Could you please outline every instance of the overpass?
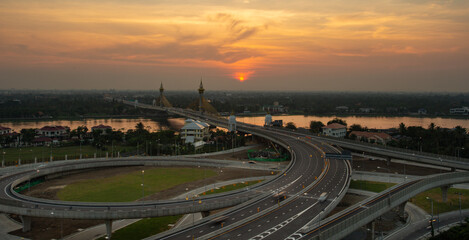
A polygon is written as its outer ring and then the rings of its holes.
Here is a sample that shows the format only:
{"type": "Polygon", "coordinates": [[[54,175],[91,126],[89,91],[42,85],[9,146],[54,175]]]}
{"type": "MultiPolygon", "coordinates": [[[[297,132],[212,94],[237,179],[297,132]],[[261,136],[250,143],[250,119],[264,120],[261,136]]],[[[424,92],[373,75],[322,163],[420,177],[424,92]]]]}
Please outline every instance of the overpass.
{"type": "MultiPolygon", "coordinates": [[[[279,199],[272,197],[280,191],[285,192],[285,199],[279,206],[284,206],[291,202],[299,204],[306,207],[311,202],[317,202],[317,198],[322,191],[328,191],[333,198],[342,197],[350,180],[350,166],[344,161],[327,161],[322,157],[324,153],[315,143],[307,142],[295,136],[283,133],[274,133],[259,127],[241,126],[242,130],[268,139],[277,143],[291,152],[292,160],[284,172],[267,181],[252,187],[228,193],[206,196],[195,199],[182,199],[163,201],[151,201],[124,203],[97,203],[67,202],[33,198],[12,191],[15,186],[30,179],[50,174],[58,174],[92,168],[111,166],[126,166],[138,164],[149,165],[159,165],[161,161],[167,164],[180,164],[172,158],[157,161],[138,159],[108,159],[85,161],[65,161],[41,168],[39,172],[34,169],[5,176],[0,179],[0,186],[5,190],[0,193],[0,212],[17,214],[22,216],[25,231],[29,229],[31,216],[55,218],[94,219],[105,219],[110,229],[112,219],[153,217],[198,212],[203,212],[238,205],[238,211],[232,211],[232,217],[225,223],[224,227],[234,226],[244,219],[246,212],[263,212],[277,207],[279,199]]],[[[287,234],[295,231],[309,221],[309,217],[319,211],[321,207],[309,208],[307,215],[304,208],[289,209],[283,208],[289,212],[278,217],[279,221],[287,219],[294,215],[298,220],[278,231],[287,234]]],[[[226,120],[198,114],[197,112],[173,108],[150,107],[156,110],[159,108],[177,114],[206,121],[219,126],[227,126],[226,120]]],[[[255,231],[249,231],[253,236],[275,226],[276,222],[264,225],[255,231]]],[[[204,235],[209,231],[199,230],[193,237],[199,237],[204,235]]],[[[169,238],[178,238],[182,236],[173,233],[169,238]]],[[[203,229],[210,228],[209,224],[198,226],[203,229]]],[[[197,160],[198,165],[212,164],[197,160]]],[[[327,146],[328,151],[334,151],[333,147],[327,146]]],[[[190,160],[186,160],[183,164],[190,165],[190,160]]],[[[327,205],[335,203],[328,201],[327,205]]]]}

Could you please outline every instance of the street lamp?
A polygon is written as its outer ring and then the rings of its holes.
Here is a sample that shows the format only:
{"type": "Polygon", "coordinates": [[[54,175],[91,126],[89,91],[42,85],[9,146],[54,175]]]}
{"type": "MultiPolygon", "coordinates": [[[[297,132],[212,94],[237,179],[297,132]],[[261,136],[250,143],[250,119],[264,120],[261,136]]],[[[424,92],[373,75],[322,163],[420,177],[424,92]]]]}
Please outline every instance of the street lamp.
{"type": "Polygon", "coordinates": [[[141,183],[142,189],[142,205],[143,205],[144,191],[144,170],[142,170],[142,185],[141,183]]]}
{"type": "Polygon", "coordinates": [[[378,166],[377,165],[377,169],[386,169],[388,172],[388,183],[390,183],[390,169],[378,166]]]}
{"type": "Polygon", "coordinates": [[[459,206],[460,220],[460,224],[462,224],[462,218],[461,203],[461,197],[462,193],[461,192],[457,192],[455,193],[459,195],[459,206]]]}
{"type": "Polygon", "coordinates": [[[434,236],[434,228],[433,223],[434,219],[433,210],[433,199],[428,197],[425,198],[430,201],[431,201],[431,218],[430,222],[431,228],[431,234],[433,238],[434,236]]]}

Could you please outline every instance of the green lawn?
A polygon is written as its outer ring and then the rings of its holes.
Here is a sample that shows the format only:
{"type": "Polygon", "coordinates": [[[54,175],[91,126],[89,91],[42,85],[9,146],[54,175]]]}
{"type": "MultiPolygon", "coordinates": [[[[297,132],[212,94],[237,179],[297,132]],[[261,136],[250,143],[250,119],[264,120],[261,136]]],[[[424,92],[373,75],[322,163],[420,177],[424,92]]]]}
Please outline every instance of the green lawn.
{"type": "Polygon", "coordinates": [[[146,170],[143,175],[141,171],[136,171],[121,175],[105,178],[85,180],[68,185],[57,194],[60,200],[71,201],[114,202],[123,202],[134,201],[141,198],[143,194],[141,185],[144,181],[144,192],[145,196],[167,189],[180,184],[197,180],[210,177],[216,175],[216,171],[193,168],[154,168],[146,170]]]}
{"type": "Polygon", "coordinates": [[[469,208],[469,190],[450,188],[448,191],[447,202],[443,204],[441,192],[441,188],[436,188],[424,192],[417,195],[410,200],[411,202],[424,209],[426,212],[431,213],[431,201],[426,199],[426,197],[433,199],[434,208],[433,210],[436,216],[438,212],[441,213],[452,211],[459,210],[459,196],[455,193],[460,191],[463,195],[461,197],[461,205],[463,210],[469,208]]]}
{"type": "MultiPolygon", "coordinates": [[[[174,224],[178,221],[181,216],[166,216],[168,217],[149,218],[143,219],[121,229],[120,229],[113,233],[112,238],[114,240],[136,240],[145,238],[159,233],[165,231],[169,229],[169,224],[174,224]]],[[[240,183],[224,186],[218,189],[212,189],[207,192],[206,195],[231,191],[242,188],[259,183],[261,181],[252,181],[250,182],[240,183]]],[[[103,237],[98,240],[104,240],[105,238],[103,237]]]]}
{"type": "Polygon", "coordinates": [[[367,190],[365,191],[379,192],[383,191],[386,189],[395,185],[394,183],[377,182],[371,181],[356,180],[352,180],[350,184],[350,188],[354,189],[367,190]]]}
{"type": "MultiPolygon", "coordinates": [[[[37,162],[42,162],[49,161],[51,155],[53,156],[53,160],[61,160],[65,159],[66,154],[68,159],[78,159],[80,154],[80,146],[49,147],[41,146],[39,147],[9,148],[4,148],[0,150],[0,154],[4,154],[6,165],[14,165],[18,163],[18,159],[21,158],[22,164],[34,162],[34,158],[37,157],[37,162]]],[[[106,147],[108,148],[105,152],[101,150],[89,145],[84,145],[81,147],[81,151],[83,158],[93,157],[96,152],[98,157],[105,157],[106,155],[106,151],[111,155],[111,146],[106,147]]],[[[134,149],[135,147],[114,146],[114,155],[118,151],[127,150],[130,148],[134,149]]]]}
{"type": "MultiPolygon", "coordinates": [[[[159,233],[167,230],[171,227],[167,226],[170,224],[174,224],[182,217],[179,215],[177,216],[169,216],[154,218],[146,218],[138,221],[132,224],[120,229],[116,231],[112,234],[112,240],[139,240],[159,233]]],[[[106,240],[102,236],[99,240],[106,240]]]]}

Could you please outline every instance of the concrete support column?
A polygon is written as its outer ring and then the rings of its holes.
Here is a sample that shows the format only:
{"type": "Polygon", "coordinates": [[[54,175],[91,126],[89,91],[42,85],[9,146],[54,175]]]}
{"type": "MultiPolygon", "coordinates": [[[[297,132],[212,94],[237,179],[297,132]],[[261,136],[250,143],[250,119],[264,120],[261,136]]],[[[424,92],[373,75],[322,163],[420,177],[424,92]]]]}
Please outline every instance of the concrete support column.
{"type": "Polygon", "coordinates": [[[36,165],[37,161],[37,157],[34,158],[34,162],[36,165]]]}
{"type": "Polygon", "coordinates": [[[112,233],[112,220],[107,220],[105,221],[106,227],[106,229],[107,239],[111,239],[112,233]]]}
{"type": "Polygon", "coordinates": [[[375,221],[372,221],[371,226],[372,224],[371,229],[371,239],[374,240],[375,238],[375,221]]]}
{"type": "Polygon", "coordinates": [[[66,154],[65,156],[65,160],[68,160],[68,156],[66,154]]]}
{"type": "Polygon", "coordinates": [[[118,159],[120,156],[120,152],[117,153],[118,159]]]}
{"type": "Polygon", "coordinates": [[[404,217],[405,217],[405,206],[407,202],[405,202],[401,203],[398,207],[398,212],[399,216],[404,217]]]}
{"type": "Polygon", "coordinates": [[[53,156],[51,154],[50,158],[50,162],[53,162],[53,156]]]}
{"type": "Polygon", "coordinates": [[[27,216],[20,216],[21,222],[22,220],[23,227],[22,231],[25,232],[27,232],[31,230],[31,217],[27,216]]]}
{"type": "Polygon", "coordinates": [[[97,155],[95,152],[94,155],[95,160],[97,155]]]}
{"type": "Polygon", "coordinates": [[[387,157],[386,159],[386,163],[388,167],[389,166],[391,162],[391,157],[387,157]]]}
{"type": "Polygon", "coordinates": [[[442,194],[442,198],[443,202],[447,202],[447,198],[448,188],[449,190],[450,186],[442,186],[441,188],[442,194]]]}
{"type": "Polygon", "coordinates": [[[18,165],[21,165],[21,158],[19,158],[18,161],[18,165]]]}
{"type": "Polygon", "coordinates": [[[6,161],[2,160],[2,164],[1,167],[4,168],[5,166],[5,162],[6,161]]]}
{"type": "Polygon", "coordinates": [[[106,152],[106,158],[108,158],[109,154],[110,153],[106,152]]]}
{"type": "Polygon", "coordinates": [[[79,157],[79,159],[82,159],[82,154],[80,154],[79,157]]]}

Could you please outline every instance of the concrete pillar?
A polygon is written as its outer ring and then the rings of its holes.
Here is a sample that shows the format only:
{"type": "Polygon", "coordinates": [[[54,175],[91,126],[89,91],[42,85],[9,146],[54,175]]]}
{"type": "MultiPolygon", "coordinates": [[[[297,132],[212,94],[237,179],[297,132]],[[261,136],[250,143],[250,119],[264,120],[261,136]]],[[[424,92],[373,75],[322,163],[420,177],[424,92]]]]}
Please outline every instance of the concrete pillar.
{"type": "Polygon", "coordinates": [[[65,156],[65,160],[68,160],[68,156],[66,154],[65,156]]]}
{"type": "Polygon", "coordinates": [[[2,160],[2,165],[1,165],[3,169],[5,166],[5,162],[6,161],[2,160]]]}
{"type": "Polygon", "coordinates": [[[27,232],[31,230],[31,217],[27,216],[20,216],[21,222],[22,220],[23,227],[22,232],[27,232]]]}
{"type": "Polygon", "coordinates": [[[80,154],[79,157],[79,159],[82,159],[82,154],[80,154]]]}
{"type": "Polygon", "coordinates": [[[371,229],[371,239],[374,240],[375,238],[375,221],[372,221],[371,226],[372,224],[371,229]]]}
{"type": "Polygon", "coordinates": [[[53,156],[51,154],[50,158],[50,162],[53,162],[53,156]]]}
{"type": "Polygon", "coordinates": [[[108,152],[106,152],[106,158],[108,158],[108,152]]]}
{"type": "Polygon", "coordinates": [[[94,158],[96,158],[97,154],[95,152],[94,154],[94,158]]]}
{"type": "Polygon", "coordinates": [[[210,213],[209,211],[203,211],[201,212],[202,218],[208,217],[210,213]]]}
{"type": "Polygon", "coordinates": [[[18,161],[18,165],[21,165],[21,158],[19,158],[18,161]]]}
{"type": "Polygon", "coordinates": [[[391,162],[391,157],[387,157],[386,159],[386,163],[388,167],[389,166],[391,162]]]}
{"type": "Polygon", "coordinates": [[[107,220],[105,221],[106,227],[107,239],[111,239],[112,233],[112,220],[107,220]]]}
{"type": "Polygon", "coordinates": [[[398,207],[398,215],[402,217],[405,217],[405,206],[407,202],[405,202],[401,203],[398,207]]]}
{"type": "Polygon", "coordinates": [[[442,194],[442,198],[443,202],[447,202],[447,198],[448,188],[449,190],[450,186],[442,186],[441,188],[442,194]]]}
{"type": "Polygon", "coordinates": [[[37,157],[34,158],[34,162],[36,165],[37,161],[37,157]]]}
{"type": "Polygon", "coordinates": [[[120,152],[117,153],[118,159],[120,156],[120,152]]]}

